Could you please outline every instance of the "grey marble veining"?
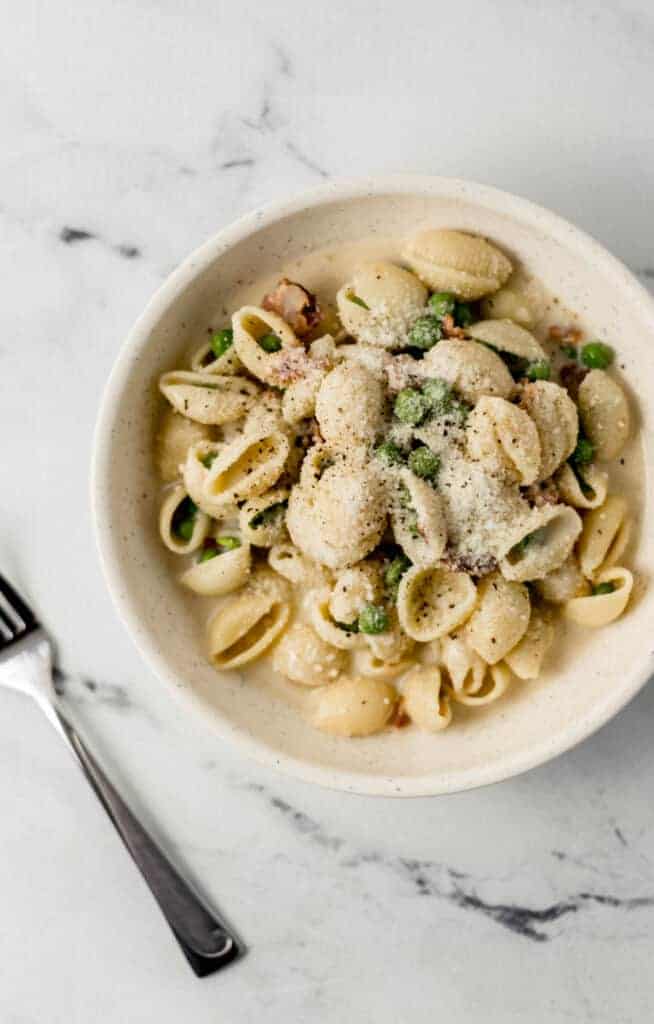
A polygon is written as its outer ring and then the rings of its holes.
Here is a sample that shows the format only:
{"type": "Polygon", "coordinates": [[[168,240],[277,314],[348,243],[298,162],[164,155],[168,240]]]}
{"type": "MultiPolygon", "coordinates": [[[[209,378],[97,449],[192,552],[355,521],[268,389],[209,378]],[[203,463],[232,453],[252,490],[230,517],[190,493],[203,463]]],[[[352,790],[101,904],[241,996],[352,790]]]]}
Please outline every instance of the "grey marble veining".
{"type": "Polygon", "coordinates": [[[376,3],[313,5],[287,0],[274,5],[140,0],[133,4],[50,5],[9,5],[3,24],[1,190],[0,407],[3,465],[0,565],[27,594],[57,643],[61,695],[128,799],[204,892],[234,920],[252,952],[232,970],[200,984],[189,973],[130,862],[47,724],[23,697],[4,693],[0,725],[1,850],[0,1021],[4,1024],[139,1024],[147,1022],[395,1022],[641,1024],[654,1016],[654,829],[652,803],[654,692],[650,686],[594,738],[551,764],[494,788],[433,800],[393,801],[346,797],[269,774],[218,743],[209,730],[186,718],[142,665],[117,621],[100,577],[88,511],[88,470],[97,404],[119,344],[156,287],[184,256],[222,225],[255,206],[334,176],[405,170],[457,175],[497,185],[552,207],[604,242],[654,291],[654,255],[648,223],[654,163],[651,105],[654,59],[654,14],[644,1],[572,5],[464,0],[454,8],[411,0],[398,9],[376,3]]]}

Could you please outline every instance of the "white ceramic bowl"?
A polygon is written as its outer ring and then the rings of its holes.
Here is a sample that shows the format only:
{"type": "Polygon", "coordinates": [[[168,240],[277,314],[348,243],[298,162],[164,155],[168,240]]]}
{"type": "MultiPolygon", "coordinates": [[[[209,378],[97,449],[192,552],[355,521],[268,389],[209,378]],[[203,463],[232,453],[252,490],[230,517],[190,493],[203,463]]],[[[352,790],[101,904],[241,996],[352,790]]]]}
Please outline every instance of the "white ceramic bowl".
{"type": "MultiPolygon", "coordinates": [[[[423,225],[455,227],[489,236],[522,260],[553,293],[616,343],[627,380],[637,389],[642,435],[647,442],[646,466],[652,465],[654,398],[654,303],[626,268],[592,239],[553,214],[522,199],[473,183],[433,177],[398,176],[329,183],[301,196],[254,212],[217,234],[183,263],[160,288],[126,339],[107,385],[95,437],[93,500],[98,540],[107,583],[119,612],[140,652],[162,681],[161,701],[177,694],[190,713],[199,713],[216,730],[216,743],[225,737],[256,759],[306,780],[358,793],[409,796],[452,792],[504,779],[550,759],[582,740],[613,716],[642,686],[654,668],[649,635],[653,618],[654,587],[648,587],[622,620],[589,636],[577,654],[556,665],[537,682],[514,685],[510,696],[479,713],[458,715],[455,726],[435,737],[408,728],[361,740],[340,740],[315,732],[292,710],[246,682],[224,682],[204,660],[203,623],[197,622],[164,557],[157,533],[157,483],[152,470],[153,436],[161,402],[155,383],[161,372],[172,367],[216,306],[229,281],[254,279],[315,248],[372,235],[405,237],[423,225]]],[[[651,501],[647,495],[635,566],[647,579],[654,563],[651,501]]]]}

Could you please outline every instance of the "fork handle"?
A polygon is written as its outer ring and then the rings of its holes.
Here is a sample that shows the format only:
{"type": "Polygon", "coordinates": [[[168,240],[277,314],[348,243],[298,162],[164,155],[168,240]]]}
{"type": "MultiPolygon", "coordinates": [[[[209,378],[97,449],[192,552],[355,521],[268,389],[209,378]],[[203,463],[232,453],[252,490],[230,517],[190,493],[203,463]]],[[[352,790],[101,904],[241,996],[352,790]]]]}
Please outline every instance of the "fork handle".
{"type": "Polygon", "coordinates": [[[196,975],[202,977],[221,969],[245,951],[236,937],[219,917],[209,910],[187,882],[180,875],[123,801],[73,727],[59,710],[52,707],[63,735],[154,896],[196,975]]]}

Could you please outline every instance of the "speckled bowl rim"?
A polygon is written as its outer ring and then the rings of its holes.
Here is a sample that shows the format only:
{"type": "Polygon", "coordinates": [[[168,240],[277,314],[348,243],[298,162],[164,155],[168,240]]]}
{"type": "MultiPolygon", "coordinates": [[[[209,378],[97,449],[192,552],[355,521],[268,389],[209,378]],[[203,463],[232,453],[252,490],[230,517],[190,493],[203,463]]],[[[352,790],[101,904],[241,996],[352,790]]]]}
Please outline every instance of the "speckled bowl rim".
{"type": "Polygon", "coordinates": [[[415,797],[453,793],[505,780],[539,766],[575,746],[598,730],[630,701],[654,672],[654,654],[644,668],[626,677],[621,686],[611,689],[611,696],[530,749],[495,759],[485,765],[444,775],[440,773],[413,778],[363,774],[309,764],[298,758],[284,755],[248,735],[214,709],[209,710],[200,697],[180,679],[154,645],[140,621],[139,609],[127,592],[120,572],[108,504],[104,499],[110,474],[112,425],[132,367],[146,345],[153,327],[192,281],[227,250],[256,231],[286,217],[327,203],[392,194],[457,198],[486,206],[582,251],[587,260],[605,272],[646,309],[654,326],[654,300],[628,269],[593,238],[555,214],[523,198],[487,186],[459,179],[405,174],[330,181],[290,199],[282,199],[252,211],[226,227],[192,253],[161,285],[131,330],[121,348],[105,388],[95,430],[91,474],[91,499],[96,538],[105,580],[118,613],[142,657],[185,708],[201,718],[214,732],[260,763],[304,781],[363,795],[415,797]]]}

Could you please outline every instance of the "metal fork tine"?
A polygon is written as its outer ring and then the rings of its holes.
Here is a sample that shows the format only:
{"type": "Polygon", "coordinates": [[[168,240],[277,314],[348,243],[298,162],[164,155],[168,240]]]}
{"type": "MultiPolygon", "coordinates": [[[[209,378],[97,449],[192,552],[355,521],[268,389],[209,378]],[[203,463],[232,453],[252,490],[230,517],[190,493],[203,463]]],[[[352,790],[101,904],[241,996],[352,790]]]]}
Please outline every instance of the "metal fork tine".
{"type": "Polygon", "coordinates": [[[13,637],[19,627],[11,620],[0,604],[0,643],[13,637]],[[8,632],[9,636],[5,637],[2,627],[8,632]]]}
{"type": "MultiPolygon", "coordinates": [[[[31,610],[17,593],[8,581],[0,574],[0,592],[4,597],[7,602],[22,621],[27,632],[33,629],[39,624],[31,610]]],[[[15,626],[12,626],[12,633],[16,632],[15,626]]],[[[6,622],[6,616],[3,616],[6,622]]]]}

